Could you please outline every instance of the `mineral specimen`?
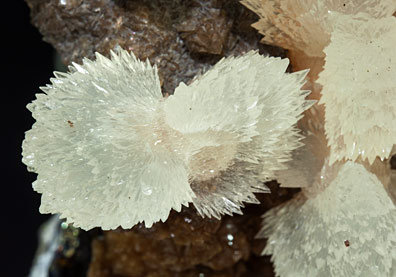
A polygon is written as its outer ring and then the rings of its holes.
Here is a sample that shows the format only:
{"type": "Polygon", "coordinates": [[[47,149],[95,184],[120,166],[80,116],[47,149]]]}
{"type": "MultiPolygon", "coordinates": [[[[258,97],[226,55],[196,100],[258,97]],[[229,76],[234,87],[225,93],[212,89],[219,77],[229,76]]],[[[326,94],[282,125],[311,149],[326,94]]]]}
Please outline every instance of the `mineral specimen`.
{"type": "Polygon", "coordinates": [[[396,85],[395,81],[396,71],[396,53],[394,47],[396,43],[396,17],[389,17],[384,19],[361,18],[353,18],[340,20],[335,26],[331,36],[331,43],[323,50],[326,54],[324,71],[319,74],[318,82],[323,85],[321,103],[325,105],[325,127],[329,145],[331,149],[330,158],[330,163],[338,160],[347,159],[355,160],[360,156],[372,163],[378,155],[382,159],[390,158],[391,150],[396,141],[396,85]]]}
{"type": "Polygon", "coordinates": [[[165,221],[171,209],[179,210],[192,201],[200,214],[218,218],[223,214],[239,213],[243,202],[257,203],[254,193],[269,191],[262,182],[273,177],[273,171],[284,168],[282,163],[290,158],[290,152],[300,146],[300,137],[295,125],[301,113],[313,103],[304,99],[308,92],[299,89],[304,83],[306,71],[285,75],[288,59],[262,57],[254,51],[240,57],[223,59],[211,69],[188,86],[181,82],[174,94],[163,100],[156,68],[141,62],[124,50],[119,49],[110,60],[97,53],[95,62],[85,59],[82,65],[74,64],[68,73],[55,73],[56,78],[51,79],[52,85],[42,88],[45,94],[37,94],[37,100],[27,106],[36,120],[23,143],[23,160],[29,169],[38,173],[38,178],[33,187],[42,194],[41,213],[59,213],[78,228],[89,229],[100,225],[103,229],[130,228],[143,220],[148,227],[160,220],[165,221]]]}
{"type": "MultiPolygon", "coordinates": [[[[258,44],[258,35],[248,26],[258,18],[232,0],[142,0],[136,1],[114,0],[26,0],[31,8],[33,22],[62,56],[65,63],[81,61],[83,57],[94,58],[94,52],[98,51],[106,56],[117,45],[134,52],[137,57],[158,65],[162,95],[172,94],[181,81],[189,85],[180,85],[173,96],[160,100],[162,107],[157,135],[162,137],[175,134],[171,132],[161,132],[170,124],[165,120],[173,115],[178,127],[184,130],[184,121],[195,120],[200,127],[207,119],[206,114],[187,119],[190,106],[182,105],[186,111],[178,110],[180,103],[191,100],[188,95],[201,95],[195,92],[201,81],[207,80],[205,75],[190,83],[193,76],[199,75],[224,56],[240,55],[258,47],[262,54],[272,48],[258,44]]],[[[349,162],[344,167],[352,167],[337,176],[342,163],[333,158],[330,166],[328,156],[330,152],[324,131],[324,105],[314,105],[298,123],[305,137],[300,142],[306,144],[292,151],[282,152],[283,157],[280,166],[261,173],[260,179],[272,175],[284,186],[305,187],[302,194],[285,206],[269,212],[266,227],[278,226],[280,234],[269,233],[271,240],[266,253],[273,253],[278,275],[284,276],[300,274],[306,276],[318,269],[325,275],[346,276],[360,275],[395,276],[396,272],[388,269],[395,252],[389,251],[389,246],[395,249],[394,228],[388,224],[394,222],[394,209],[390,209],[380,181],[394,199],[396,194],[395,169],[392,173],[393,183],[389,183],[388,161],[381,162],[377,157],[371,165],[360,157],[355,159],[378,177],[367,172],[362,166],[349,162]],[[335,253],[345,255],[334,246],[353,254],[351,259],[358,257],[355,266],[350,266],[348,257],[338,261],[340,269],[335,269],[335,253]],[[339,222],[353,231],[341,238],[335,231],[339,222]],[[371,225],[363,225],[366,221],[379,222],[378,234],[371,225]],[[359,191],[350,178],[364,183],[361,187],[367,194],[359,191]],[[377,203],[373,212],[367,210],[363,202],[377,203]],[[381,204],[366,196],[369,192],[385,201],[381,204]],[[290,213],[274,217],[275,212],[286,210],[290,213]],[[291,227],[295,222],[306,234],[291,227]],[[326,226],[330,233],[322,233],[321,226],[326,226]],[[357,255],[357,246],[364,246],[361,253],[357,255]],[[378,269],[372,268],[373,260],[377,260],[378,269]],[[390,210],[390,218],[380,212],[390,210]],[[312,253],[317,254],[318,260],[313,262],[312,253]],[[322,208],[320,201],[332,208],[322,208]],[[294,242],[303,240],[302,246],[294,242]],[[288,170],[275,170],[284,167],[288,170]],[[333,240],[334,244],[326,245],[333,240]]],[[[116,276],[272,276],[267,256],[257,257],[266,240],[252,240],[258,229],[258,215],[289,198],[292,190],[280,189],[277,184],[269,185],[272,193],[256,195],[263,205],[249,205],[242,210],[245,215],[225,216],[219,221],[197,215],[194,204],[200,214],[218,217],[223,213],[239,212],[243,200],[231,194],[252,195],[243,184],[230,192],[231,184],[229,176],[247,176],[245,165],[233,163],[237,145],[254,146],[255,135],[250,142],[242,142],[224,133],[212,140],[211,132],[202,143],[216,143],[185,162],[188,172],[189,187],[196,197],[192,199],[193,205],[178,212],[172,211],[167,222],[156,222],[150,229],[139,223],[129,230],[106,231],[103,236],[95,236],[89,276],[111,277],[116,276]],[[223,194],[238,204],[224,207],[223,194]],[[210,158],[207,164],[200,162],[206,157],[210,158]],[[220,147],[219,138],[227,143],[220,147]]],[[[307,97],[318,100],[321,96],[321,86],[316,81],[325,64],[323,49],[330,43],[330,37],[339,19],[357,20],[388,18],[395,10],[395,0],[342,1],[336,0],[259,1],[245,0],[245,4],[260,15],[261,19],[255,26],[263,26],[260,32],[266,34],[262,41],[287,48],[293,71],[310,68],[309,80],[302,88],[314,91],[307,97]]],[[[375,107],[375,116],[366,121],[380,126],[381,133],[390,126],[373,118],[394,117],[393,109],[387,114],[385,110],[376,113],[379,106],[389,108],[392,99],[385,103],[364,94],[367,107],[375,107]]],[[[361,120],[356,103],[362,103],[358,97],[346,102],[350,110],[346,119],[361,120]]],[[[329,94],[333,116],[339,108],[344,117],[346,112],[335,91],[329,94]]],[[[175,144],[185,146],[186,139],[181,144],[178,135],[158,142],[172,148],[175,144]]],[[[113,186],[113,193],[101,201],[106,205],[117,195],[119,187],[113,186]]],[[[70,129],[79,127],[75,120],[69,119],[62,122],[70,129]]],[[[64,267],[65,259],[57,259],[52,267],[64,267]]],[[[329,76],[346,81],[349,72],[343,72],[343,76],[329,76]]],[[[111,213],[121,207],[118,202],[109,208],[111,213]]],[[[223,98],[235,99],[234,94],[226,93],[223,98]]],[[[349,122],[341,122],[342,127],[347,129],[349,122]]],[[[145,128],[139,135],[148,136],[145,128]]],[[[364,56],[370,54],[371,50],[360,54],[364,56]]],[[[248,196],[246,202],[256,202],[248,196]]],[[[384,85],[393,79],[385,78],[384,85]]],[[[263,183],[259,182],[260,190],[264,189],[263,183]]],[[[343,66],[351,61],[340,61],[343,66]]],[[[104,170],[116,172],[119,168],[104,170]]],[[[218,71],[225,70],[219,64],[218,71]]],[[[202,95],[212,94],[205,90],[202,95]]],[[[115,217],[124,218],[116,212],[115,217]]],[[[148,140],[148,144],[157,142],[148,140]]]]}
{"type": "Polygon", "coordinates": [[[292,200],[271,210],[265,214],[265,223],[258,237],[268,237],[267,245],[263,252],[265,254],[272,254],[276,275],[282,276],[395,276],[396,262],[396,208],[381,183],[376,176],[368,172],[363,165],[348,161],[343,165],[339,164],[334,167],[340,168],[337,177],[324,178],[324,183],[320,184],[317,193],[306,196],[303,192],[292,200]]]}

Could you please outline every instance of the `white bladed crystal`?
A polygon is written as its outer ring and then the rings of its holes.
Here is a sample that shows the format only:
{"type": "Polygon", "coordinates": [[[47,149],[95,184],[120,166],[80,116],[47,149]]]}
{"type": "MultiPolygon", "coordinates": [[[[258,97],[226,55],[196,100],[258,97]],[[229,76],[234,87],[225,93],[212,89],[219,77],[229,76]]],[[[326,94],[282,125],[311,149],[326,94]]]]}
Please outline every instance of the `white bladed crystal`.
{"type": "Polygon", "coordinates": [[[396,41],[396,17],[391,17],[382,19],[352,19],[339,21],[331,37],[331,43],[324,50],[326,54],[324,71],[319,74],[318,82],[323,85],[321,103],[325,104],[325,129],[331,151],[330,162],[341,160],[345,158],[355,160],[360,156],[372,163],[377,156],[383,159],[389,157],[393,146],[396,142],[396,53],[395,49],[396,41]]]}
{"type": "Polygon", "coordinates": [[[160,220],[165,221],[171,209],[179,211],[182,206],[192,202],[202,216],[213,216],[218,218],[223,214],[240,213],[243,202],[258,203],[253,192],[269,192],[262,182],[274,176],[273,171],[284,168],[283,163],[290,159],[290,152],[300,146],[301,135],[297,132],[295,125],[301,115],[313,102],[304,100],[308,92],[300,90],[307,71],[290,74],[284,73],[289,63],[286,59],[264,57],[255,52],[250,52],[241,57],[223,59],[210,70],[192,82],[190,86],[181,83],[172,96],[163,99],[156,67],[140,61],[126,51],[120,49],[111,55],[111,60],[97,53],[95,62],[85,59],[82,65],[74,64],[68,73],[55,73],[56,78],[51,79],[52,84],[42,89],[46,94],[37,94],[37,100],[27,106],[36,120],[23,143],[23,162],[33,171],[39,174],[33,186],[36,191],[42,194],[41,213],[58,213],[74,226],[89,229],[98,226],[103,229],[130,228],[143,220],[147,227],[160,220]]]}
{"type": "Polygon", "coordinates": [[[276,275],[284,277],[291,276],[387,276],[394,276],[396,265],[396,208],[387,193],[382,184],[375,175],[367,171],[362,165],[350,161],[342,166],[336,178],[332,180],[326,188],[314,196],[307,199],[303,192],[287,203],[271,210],[264,215],[264,225],[257,237],[269,239],[263,254],[271,255],[274,263],[276,275]]]}

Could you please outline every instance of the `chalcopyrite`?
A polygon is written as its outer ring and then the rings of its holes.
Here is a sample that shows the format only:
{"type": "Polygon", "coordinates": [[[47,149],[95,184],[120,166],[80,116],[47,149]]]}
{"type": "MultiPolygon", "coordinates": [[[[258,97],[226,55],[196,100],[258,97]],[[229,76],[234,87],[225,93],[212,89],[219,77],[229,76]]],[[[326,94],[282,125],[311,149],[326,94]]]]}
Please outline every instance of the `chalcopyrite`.
{"type": "Polygon", "coordinates": [[[355,160],[360,156],[372,163],[377,156],[382,159],[390,157],[392,148],[396,141],[396,53],[395,49],[396,41],[396,17],[391,17],[380,19],[351,19],[338,22],[331,36],[331,43],[323,50],[326,54],[324,70],[319,75],[318,82],[323,85],[321,103],[325,104],[326,115],[325,120],[326,135],[331,149],[330,158],[331,163],[345,158],[355,160]]]}
{"type": "Polygon", "coordinates": [[[287,59],[264,57],[253,51],[240,57],[223,59],[203,75],[197,78],[189,85],[182,83],[177,87],[173,95],[163,99],[156,67],[140,61],[126,51],[120,49],[108,59],[97,53],[95,62],[85,59],[82,65],[72,64],[68,73],[57,73],[51,81],[28,107],[36,121],[23,142],[23,161],[30,170],[39,174],[32,187],[42,195],[41,213],[58,213],[74,226],[88,229],[98,226],[104,229],[130,228],[143,220],[147,227],[160,220],[165,221],[171,209],[180,211],[181,207],[192,202],[202,216],[213,216],[218,218],[223,214],[240,213],[244,202],[257,203],[254,192],[269,192],[263,181],[274,176],[272,171],[285,168],[283,163],[290,159],[290,152],[301,145],[301,137],[295,126],[303,111],[313,103],[304,99],[308,92],[300,89],[305,81],[306,71],[289,74],[285,73],[288,63],[287,59]]]}
{"type": "Polygon", "coordinates": [[[381,183],[375,175],[367,171],[362,165],[350,161],[342,166],[337,176],[325,189],[314,197],[308,198],[302,193],[294,199],[283,205],[270,210],[264,217],[264,225],[257,237],[268,237],[268,243],[262,254],[272,255],[277,276],[341,276],[396,276],[396,208],[381,183]]]}
{"type": "Polygon", "coordinates": [[[396,10],[396,0],[243,0],[240,2],[260,16],[260,20],[253,25],[260,33],[264,35],[262,42],[268,44],[276,45],[289,50],[299,50],[312,57],[324,57],[323,48],[329,43],[334,21],[340,17],[345,15],[352,16],[369,16],[375,18],[390,17],[396,10]]]}

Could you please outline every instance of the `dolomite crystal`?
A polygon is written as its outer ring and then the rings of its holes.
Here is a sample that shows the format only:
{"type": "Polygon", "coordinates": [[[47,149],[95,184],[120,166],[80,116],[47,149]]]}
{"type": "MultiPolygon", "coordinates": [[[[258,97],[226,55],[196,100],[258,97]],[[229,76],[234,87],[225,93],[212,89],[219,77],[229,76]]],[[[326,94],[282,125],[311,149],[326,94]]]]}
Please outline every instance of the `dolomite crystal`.
{"type": "Polygon", "coordinates": [[[390,17],[381,19],[357,19],[341,20],[336,25],[331,37],[331,43],[324,50],[326,54],[324,71],[319,74],[318,82],[323,86],[321,103],[325,105],[325,126],[328,143],[331,149],[330,158],[331,163],[338,160],[349,159],[355,160],[360,156],[372,163],[378,155],[382,159],[389,158],[393,146],[396,142],[396,84],[395,80],[396,72],[396,53],[394,48],[396,44],[396,17],[390,17]]]}
{"type": "Polygon", "coordinates": [[[323,48],[329,43],[334,21],[338,19],[341,15],[368,15],[375,18],[389,17],[396,11],[396,0],[370,0],[366,1],[346,0],[244,0],[240,2],[260,16],[260,20],[251,26],[256,28],[260,33],[264,35],[262,42],[295,51],[299,50],[312,57],[324,57],[323,48]]]}
{"type": "Polygon", "coordinates": [[[161,92],[157,69],[148,63],[142,63],[123,49],[111,54],[111,60],[96,53],[96,61],[85,59],[82,65],[72,64],[69,73],[56,73],[51,85],[41,88],[46,94],[36,94],[37,100],[27,106],[36,121],[23,142],[23,161],[30,170],[39,174],[32,187],[42,195],[41,213],[59,213],[76,227],[87,229],[99,226],[105,229],[130,228],[143,220],[147,227],[160,220],[165,221],[171,209],[179,211],[182,206],[192,202],[202,216],[219,217],[223,214],[240,213],[243,202],[257,203],[254,192],[268,192],[268,188],[262,182],[274,176],[273,170],[284,169],[283,163],[290,159],[290,152],[300,146],[301,136],[295,126],[303,111],[313,103],[304,99],[308,91],[299,90],[305,81],[306,71],[290,74],[284,73],[289,63],[286,59],[264,57],[253,51],[240,57],[223,59],[205,74],[197,78],[188,86],[181,82],[173,95],[163,99],[161,92]]]}
{"type": "Polygon", "coordinates": [[[375,175],[367,171],[363,165],[349,161],[342,165],[338,164],[332,168],[341,167],[335,178],[324,178],[325,183],[318,184],[318,191],[308,197],[302,193],[290,201],[267,212],[264,216],[264,225],[258,237],[268,237],[268,242],[262,254],[271,254],[277,276],[395,276],[396,262],[396,208],[381,183],[375,175]]]}

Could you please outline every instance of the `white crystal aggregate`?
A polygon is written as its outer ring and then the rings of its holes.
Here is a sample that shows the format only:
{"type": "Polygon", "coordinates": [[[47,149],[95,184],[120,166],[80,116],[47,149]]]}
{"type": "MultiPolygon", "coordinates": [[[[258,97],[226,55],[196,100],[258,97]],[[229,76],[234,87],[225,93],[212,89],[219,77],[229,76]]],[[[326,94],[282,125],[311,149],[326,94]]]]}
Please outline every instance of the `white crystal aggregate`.
{"type": "Polygon", "coordinates": [[[374,174],[367,171],[363,165],[349,161],[342,165],[338,174],[329,184],[321,184],[324,188],[313,196],[307,197],[302,193],[290,201],[267,212],[264,216],[263,228],[257,237],[262,238],[267,237],[268,241],[262,254],[271,255],[277,276],[337,276],[341,277],[354,276],[374,276],[393,277],[396,272],[396,208],[385,190],[383,185],[374,174]]]}
{"type": "Polygon", "coordinates": [[[396,142],[396,53],[395,49],[396,41],[396,17],[390,17],[381,19],[367,18],[353,18],[341,20],[336,24],[331,36],[331,43],[323,50],[326,54],[324,70],[319,74],[318,82],[323,86],[321,103],[325,105],[325,126],[328,143],[331,149],[330,158],[331,163],[338,160],[347,159],[355,160],[360,156],[372,163],[377,156],[383,159],[389,158],[393,146],[396,142]]]}
{"type": "Polygon", "coordinates": [[[32,188],[42,194],[40,212],[45,213],[57,213],[75,226],[85,229],[99,227],[103,229],[130,228],[143,221],[147,227],[158,221],[165,221],[172,209],[179,211],[183,205],[193,204],[201,215],[218,218],[223,214],[241,213],[243,202],[258,203],[253,192],[270,192],[263,182],[274,177],[274,170],[285,169],[284,162],[289,160],[291,151],[301,146],[301,137],[295,125],[301,115],[314,102],[305,100],[308,91],[301,90],[307,71],[290,74],[285,73],[288,63],[287,59],[264,57],[253,51],[240,57],[223,59],[203,75],[198,77],[188,86],[182,83],[175,89],[175,94],[163,99],[156,67],[138,60],[134,55],[120,49],[108,59],[97,53],[95,62],[84,58],[83,64],[70,66],[68,73],[55,73],[55,77],[28,107],[36,121],[23,142],[23,161],[31,171],[39,174],[32,188]]]}
{"type": "Polygon", "coordinates": [[[252,25],[264,36],[261,42],[279,46],[283,48],[295,51],[302,51],[307,55],[313,57],[324,57],[323,49],[330,42],[330,34],[333,29],[334,23],[339,17],[348,16],[369,16],[373,18],[381,18],[390,17],[396,10],[396,0],[242,0],[241,3],[253,11],[260,17],[259,21],[252,25]]]}

